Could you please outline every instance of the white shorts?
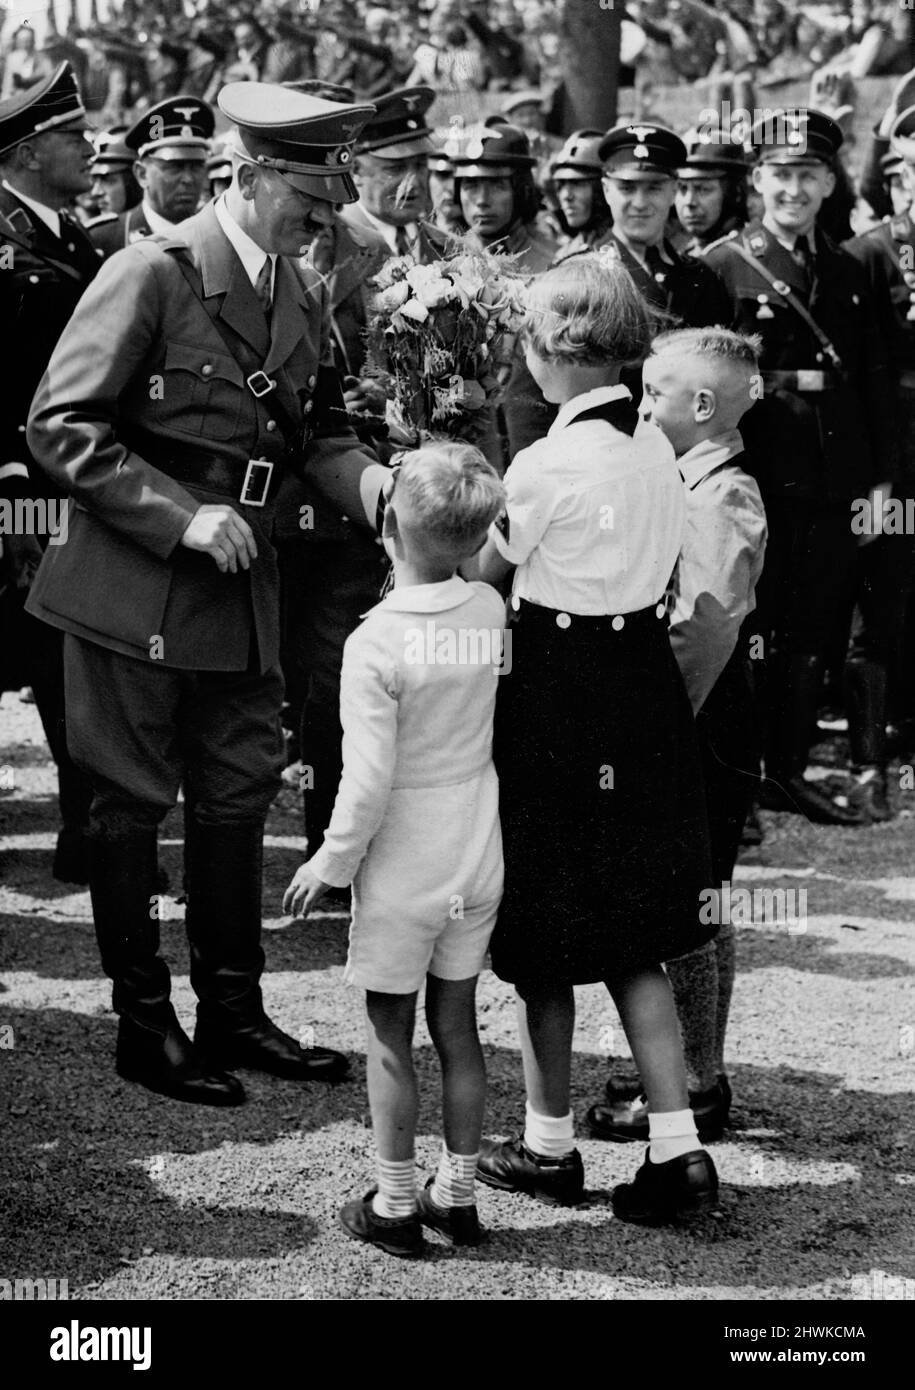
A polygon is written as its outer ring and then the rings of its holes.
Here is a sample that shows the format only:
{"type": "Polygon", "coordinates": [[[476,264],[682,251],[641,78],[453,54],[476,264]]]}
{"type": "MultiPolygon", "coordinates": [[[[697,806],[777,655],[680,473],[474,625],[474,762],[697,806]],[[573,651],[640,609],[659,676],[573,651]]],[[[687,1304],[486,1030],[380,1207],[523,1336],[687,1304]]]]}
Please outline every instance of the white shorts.
{"type": "Polygon", "coordinates": [[[428,972],[444,980],[462,980],[478,975],[483,966],[502,894],[503,872],[501,832],[498,815],[498,780],[492,764],[479,775],[456,785],[394,789],[382,823],[353,882],[353,914],[344,980],[369,991],[406,995],[419,990],[428,972]]]}

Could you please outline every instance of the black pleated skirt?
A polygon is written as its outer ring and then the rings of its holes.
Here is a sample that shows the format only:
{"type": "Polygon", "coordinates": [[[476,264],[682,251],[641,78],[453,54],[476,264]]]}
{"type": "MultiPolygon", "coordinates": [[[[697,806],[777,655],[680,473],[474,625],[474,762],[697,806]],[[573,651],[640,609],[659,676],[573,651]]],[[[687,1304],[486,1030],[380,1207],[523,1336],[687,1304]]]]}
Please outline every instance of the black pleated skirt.
{"type": "Polygon", "coordinates": [[[494,737],[505,860],[505,892],[491,946],[493,969],[500,978],[519,984],[582,984],[605,980],[694,950],[713,936],[717,928],[700,922],[699,894],[710,882],[708,827],[693,716],[669,642],[667,617],[660,606],[616,617],[580,618],[523,601],[510,620],[510,669],[499,681],[494,737]]]}

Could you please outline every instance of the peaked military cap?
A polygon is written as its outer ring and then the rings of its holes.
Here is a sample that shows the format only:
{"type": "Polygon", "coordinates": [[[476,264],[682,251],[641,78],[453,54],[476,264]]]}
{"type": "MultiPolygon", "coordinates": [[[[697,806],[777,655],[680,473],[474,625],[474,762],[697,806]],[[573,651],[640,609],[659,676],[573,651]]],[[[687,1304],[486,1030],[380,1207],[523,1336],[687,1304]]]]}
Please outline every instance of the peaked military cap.
{"type": "Polygon", "coordinates": [[[601,176],[603,166],[599,151],[603,136],[602,132],[590,129],[584,129],[572,133],[551,161],[551,172],[554,176],[561,173],[563,180],[591,180],[601,176]]]}
{"type": "Polygon", "coordinates": [[[181,94],[169,98],[148,109],[124,135],[124,142],[140,158],[152,155],[161,160],[205,160],[209,152],[209,141],[213,134],[215,123],[214,113],[209,104],[197,97],[181,94]]]}
{"type": "Polygon", "coordinates": [[[915,162],[915,106],[910,106],[902,111],[896,118],[890,132],[891,148],[901,158],[915,162]]]}
{"type": "Polygon", "coordinates": [[[493,178],[509,176],[520,169],[532,169],[536,162],[531,153],[528,138],[523,130],[508,123],[475,130],[469,129],[462,133],[458,151],[451,158],[457,178],[493,178]]]}
{"type": "Polygon", "coordinates": [[[435,99],[436,93],[427,85],[399,89],[373,98],[375,112],[367,122],[356,144],[356,153],[372,153],[380,158],[397,159],[427,153],[432,150],[431,131],[426,121],[426,115],[435,99]]]}
{"type": "Polygon", "coordinates": [[[68,62],[63,62],[47,78],[0,103],[0,153],[5,153],[31,137],[52,131],[65,130],[87,130],[88,123],[74,74],[68,62]]]}
{"type": "Polygon", "coordinates": [[[844,138],[840,126],[826,113],[810,108],[768,111],[754,126],[751,133],[751,144],[759,163],[799,164],[810,165],[825,164],[831,166],[844,138]]]}
{"type": "Polygon", "coordinates": [[[119,127],[108,131],[100,132],[95,138],[96,155],[90,160],[90,166],[94,174],[104,174],[118,172],[131,168],[136,158],[136,152],[127,145],[124,138],[126,131],[126,127],[119,127]]]}
{"type": "Polygon", "coordinates": [[[670,129],[658,125],[625,124],[611,129],[604,137],[599,147],[599,156],[603,161],[605,174],[627,178],[643,176],[657,177],[662,176],[673,177],[686,160],[686,147],[678,135],[670,129]]]}
{"type": "Polygon", "coordinates": [[[358,193],[350,171],[356,137],[376,108],[368,103],[354,105],[328,101],[302,93],[284,85],[242,81],[223,86],[216,99],[221,110],[238,128],[238,148],[255,163],[281,172],[298,191],[335,203],[357,202],[358,193]]]}
{"type": "Polygon", "coordinates": [[[678,178],[683,179],[710,177],[732,173],[740,175],[747,173],[748,163],[746,152],[742,144],[719,132],[700,130],[689,130],[683,137],[687,152],[687,156],[683,164],[678,170],[678,178]]]}
{"type": "Polygon", "coordinates": [[[326,101],[350,105],[355,103],[355,92],[351,87],[319,79],[298,79],[282,83],[283,86],[306,95],[310,95],[326,101]]]}

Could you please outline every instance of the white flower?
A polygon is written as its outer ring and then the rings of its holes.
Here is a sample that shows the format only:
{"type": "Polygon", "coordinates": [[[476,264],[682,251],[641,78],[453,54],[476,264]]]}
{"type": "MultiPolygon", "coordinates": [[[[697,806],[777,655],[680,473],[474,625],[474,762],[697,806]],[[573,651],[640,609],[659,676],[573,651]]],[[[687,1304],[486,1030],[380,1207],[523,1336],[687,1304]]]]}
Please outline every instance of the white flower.
{"type": "Polygon", "coordinates": [[[403,318],[411,320],[417,323],[424,323],[429,317],[429,313],[427,307],[415,298],[411,298],[399,309],[399,316],[403,318]]]}
{"type": "Polygon", "coordinates": [[[411,287],[417,300],[427,308],[433,308],[457,298],[454,286],[442,276],[440,268],[435,265],[416,265],[407,274],[407,282],[411,287]]]}
{"type": "Polygon", "coordinates": [[[403,305],[410,296],[410,287],[404,279],[395,282],[381,292],[376,299],[376,308],[382,312],[391,312],[403,305]]]}

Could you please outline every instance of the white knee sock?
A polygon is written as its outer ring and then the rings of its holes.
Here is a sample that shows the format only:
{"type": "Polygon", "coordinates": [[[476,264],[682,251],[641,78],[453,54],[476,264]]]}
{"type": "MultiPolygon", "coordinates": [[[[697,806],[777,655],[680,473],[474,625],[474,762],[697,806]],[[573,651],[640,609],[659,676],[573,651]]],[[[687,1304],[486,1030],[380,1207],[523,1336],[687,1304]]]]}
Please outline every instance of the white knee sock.
{"type": "Polygon", "coordinates": [[[441,1155],[435,1179],[431,1189],[432,1202],[440,1208],[474,1205],[474,1182],[478,1153],[467,1155],[451,1153],[443,1142],[441,1155]]]}
{"type": "Polygon", "coordinates": [[[694,1115],[690,1108],[675,1112],[649,1113],[649,1160],[653,1163],[663,1163],[687,1153],[695,1151],[701,1148],[698,1138],[694,1115]]]}
{"type": "Polygon", "coordinates": [[[417,1208],[415,1185],[415,1158],[399,1161],[388,1161],[376,1155],[376,1167],[378,1182],[378,1191],[374,1198],[373,1209],[377,1215],[389,1218],[405,1217],[411,1215],[417,1208]]]}
{"type": "Polygon", "coordinates": [[[542,1157],[553,1158],[560,1158],[573,1152],[575,1147],[574,1136],[574,1114],[571,1110],[567,1115],[559,1118],[540,1115],[526,1103],[526,1121],[523,1142],[530,1151],[542,1157]]]}

